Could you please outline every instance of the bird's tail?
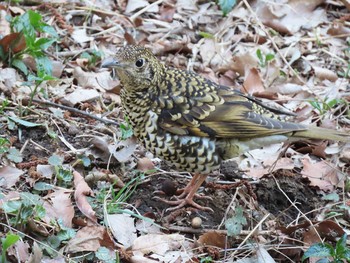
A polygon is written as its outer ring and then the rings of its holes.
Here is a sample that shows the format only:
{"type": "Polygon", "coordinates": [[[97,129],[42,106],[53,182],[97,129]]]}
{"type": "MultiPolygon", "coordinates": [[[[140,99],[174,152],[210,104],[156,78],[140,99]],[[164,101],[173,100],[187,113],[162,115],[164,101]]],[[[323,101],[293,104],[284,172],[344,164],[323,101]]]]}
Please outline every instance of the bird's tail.
{"type": "Polygon", "coordinates": [[[317,139],[324,140],[329,140],[346,142],[350,142],[350,133],[348,132],[342,132],[330,129],[328,129],[317,127],[309,126],[307,130],[297,131],[293,132],[292,137],[301,138],[317,139]]]}

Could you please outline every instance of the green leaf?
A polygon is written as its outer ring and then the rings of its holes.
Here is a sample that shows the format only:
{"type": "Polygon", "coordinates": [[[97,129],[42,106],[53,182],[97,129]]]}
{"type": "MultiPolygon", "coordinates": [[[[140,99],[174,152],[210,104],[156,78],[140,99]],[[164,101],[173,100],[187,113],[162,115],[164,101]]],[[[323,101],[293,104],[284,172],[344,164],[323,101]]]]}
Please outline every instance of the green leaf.
{"type": "Polygon", "coordinates": [[[46,210],[42,205],[38,205],[36,206],[35,207],[35,212],[36,216],[40,219],[44,218],[46,214],[46,210]]]}
{"type": "Polygon", "coordinates": [[[274,59],[275,58],[274,54],[269,53],[268,55],[267,53],[265,60],[266,58],[266,62],[268,62],[274,59]]]}
{"type": "Polygon", "coordinates": [[[52,74],[52,64],[50,59],[46,56],[39,56],[35,58],[38,74],[39,78],[40,76],[44,79],[43,80],[49,80],[43,78],[48,76],[44,76],[47,75],[51,76],[52,74]],[[43,75],[40,75],[41,74],[43,75]]]}
{"type": "Polygon", "coordinates": [[[72,173],[68,170],[66,170],[62,168],[61,167],[58,171],[57,177],[61,180],[63,180],[65,182],[71,182],[73,178],[72,173]]]}
{"type": "Polygon", "coordinates": [[[40,196],[36,194],[33,194],[29,192],[21,192],[20,195],[23,201],[23,204],[26,206],[30,206],[41,205],[42,201],[40,196]]]}
{"type": "Polygon", "coordinates": [[[228,233],[228,236],[234,236],[239,235],[243,227],[243,225],[247,225],[247,221],[243,214],[243,209],[241,206],[237,206],[235,210],[235,215],[232,217],[226,220],[225,225],[226,228],[228,233]]]}
{"type": "Polygon", "coordinates": [[[256,54],[260,62],[260,64],[264,64],[264,61],[261,50],[259,49],[257,49],[256,54]]]}
{"type": "Polygon", "coordinates": [[[30,24],[34,27],[40,27],[40,22],[42,18],[42,16],[38,13],[35,12],[31,10],[28,10],[27,14],[29,18],[30,24]]]}
{"type": "Polygon", "coordinates": [[[44,124],[34,123],[20,119],[16,117],[7,117],[11,120],[16,123],[24,126],[27,127],[31,128],[32,127],[36,127],[41,126],[44,124]]]}
{"type": "Polygon", "coordinates": [[[84,167],[89,167],[91,164],[91,160],[86,156],[81,156],[80,159],[81,160],[84,167]]]}
{"type": "Polygon", "coordinates": [[[16,243],[20,238],[20,236],[13,234],[7,234],[5,239],[2,239],[2,247],[3,251],[5,251],[10,247],[16,243]]]}
{"type": "Polygon", "coordinates": [[[36,182],[33,187],[35,190],[40,191],[45,191],[50,190],[54,188],[54,186],[45,182],[36,182]]]}
{"type": "Polygon", "coordinates": [[[14,213],[19,210],[22,205],[22,201],[16,200],[10,200],[12,201],[8,201],[4,203],[3,202],[2,208],[5,212],[6,213],[14,213]]]}
{"type": "Polygon", "coordinates": [[[63,164],[64,158],[58,155],[54,154],[50,157],[49,156],[48,163],[54,166],[61,166],[63,164]]]}
{"type": "Polygon", "coordinates": [[[328,244],[317,243],[317,244],[312,245],[304,254],[302,258],[302,261],[310,257],[330,257],[332,256],[334,252],[334,248],[328,244]]]}
{"type": "Polygon", "coordinates": [[[43,50],[45,50],[51,46],[52,46],[52,44],[56,41],[55,39],[41,38],[35,41],[35,46],[43,50]]]}
{"type": "Polygon", "coordinates": [[[200,31],[198,34],[203,38],[213,39],[214,37],[215,36],[207,32],[200,31]]]}
{"type": "Polygon", "coordinates": [[[16,59],[15,59],[11,61],[12,66],[16,67],[17,68],[21,71],[26,75],[28,75],[28,69],[27,67],[22,60],[16,59]]]}
{"type": "Polygon", "coordinates": [[[58,34],[54,28],[55,27],[50,26],[45,24],[46,25],[43,25],[41,29],[42,31],[43,32],[44,32],[51,35],[52,36],[58,38],[58,34]]]}
{"type": "Polygon", "coordinates": [[[346,247],[346,245],[347,235],[345,234],[337,241],[335,249],[335,255],[340,256],[342,256],[344,254],[346,247]]]}
{"type": "Polygon", "coordinates": [[[21,154],[20,151],[15,148],[10,148],[7,155],[7,158],[12,161],[16,163],[18,163],[22,162],[23,159],[21,154]]]}
{"type": "Polygon", "coordinates": [[[236,0],[219,0],[219,5],[222,11],[224,16],[225,16],[232,10],[236,3],[236,0]]]}
{"type": "Polygon", "coordinates": [[[114,262],[115,262],[115,258],[112,257],[109,250],[105,247],[100,247],[95,253],[95,255],[100,261],[105,262],[109,262],[107,263],[112,262],[110,263],[114,262]]]}

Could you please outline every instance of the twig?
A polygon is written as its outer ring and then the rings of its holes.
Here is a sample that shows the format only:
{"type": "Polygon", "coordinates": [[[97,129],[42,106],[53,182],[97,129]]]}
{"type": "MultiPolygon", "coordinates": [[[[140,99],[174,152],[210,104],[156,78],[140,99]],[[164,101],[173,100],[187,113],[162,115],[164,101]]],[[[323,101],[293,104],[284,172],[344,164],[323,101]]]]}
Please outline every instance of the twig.
{"type": "Polygon", "coordinates": [[[54,103],[52,102],[39,100],[37,99],[33,99],[33,102],[40,104],[47,105],[60,108],[72,112],[77,113],[84,116],[97,120],[101,122],[115,125],[119,127],[119,123],[116,122],[111,120],[101,118],[94,115],[88,113],[84,111],[76,109],[75,108],[59,104],[54,103]]]}
{"type": "Polygon", "coordinates": [[[145,12],[149,9],[156,5],[157,5],[163,2],[165,0],[159,0],[145,7],[130,17],[130,20],[133,21],[139,16],[145,12]]]}

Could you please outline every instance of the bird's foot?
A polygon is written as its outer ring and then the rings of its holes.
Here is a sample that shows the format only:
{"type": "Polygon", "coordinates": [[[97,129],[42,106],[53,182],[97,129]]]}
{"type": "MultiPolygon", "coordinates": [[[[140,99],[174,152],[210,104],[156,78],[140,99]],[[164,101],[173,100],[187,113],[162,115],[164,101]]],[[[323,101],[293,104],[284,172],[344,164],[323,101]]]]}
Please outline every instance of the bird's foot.
{"type": "Polygon", "coordinates": [[[181,198],[176,197],[177,200],[167,200],[156,196],[152,199],[155,199],[170,205],[175,205],[175,207],[168,208],[167,211],[173,211],[181,208],[187,205],[191,206],[199,210],[209,211],[210,212],[215,212],[209,207],[202,206],[193,201],[193,197],[185,196],[187,197],[179,199],[181,198]]]}
{"type": "MultiPolygon", "coordinates": [[[[184,199],[190,194],[191,190],[191,188],[187,186],[184,188],[180,189],[176,191],[176,195],[175,198],[178,199],[184,199]]],[[[212,200],[212,197],[199,194],[194,194],[194,197],[198,199],[203,199],[212,200]]]]}

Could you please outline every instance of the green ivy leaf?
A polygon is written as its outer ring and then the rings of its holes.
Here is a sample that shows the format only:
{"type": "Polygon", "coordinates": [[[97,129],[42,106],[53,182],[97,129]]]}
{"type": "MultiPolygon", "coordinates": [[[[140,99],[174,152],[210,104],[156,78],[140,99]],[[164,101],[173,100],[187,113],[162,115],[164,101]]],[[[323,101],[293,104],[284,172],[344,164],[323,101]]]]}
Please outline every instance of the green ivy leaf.
{"type": "Polygon", "coordinates": [[[49,156],[48,163],[54,166],[61,166],[63,164],[64,158],[58,155],[54,154],[50,157],[49,156]]]}
{"type": "Polygon", "coordinates": [[[20,151],[15,148],[10,148],[7,155],[7,158],[12,161],[16,163],[18,163],[22,162],[23,159],[21,154],[20,151]]]}
{"type": "Polygon", "coordinates": [[[247,221],[243,214],[243,209],[241,206],[237,206],[235,210],[235,215],[232,217],[226,220],[225,225],[226,228],[228,233],[228,236],[234,236],[239,235],[243,227],[243,225],[247,225],[247,221]]]}
{"type": "Polygon", "coordinates": [[[2,209],[3,209],[5,213],[14,213],[19,210],[22,205],[22,202],[18,200],[11,200],[13,201],[8,201],[4,203],[3,202],[2,209]]]}
{"type": "Polygon", "coordinates": [[[236,3],[236,0],[219,0],[219,5],[223,13],[223,16],[225,16],[232,10],[236,3]]]}
{"type": "Polygon", "coordinates": [[[40,191],[45,191],[50,190],[54,188],[54,186],[45,182],[36,182],[33,187],[35,190],[40,191]]]}
{"type": "Polygon", "coordinates": [[[332,256],[334,252],[334,248],[331,245],[327,244],[318,243],[313,245],[303,254],[302,261],[303,261],[308,258],[313,257],[328,257],[332,256]]]}

